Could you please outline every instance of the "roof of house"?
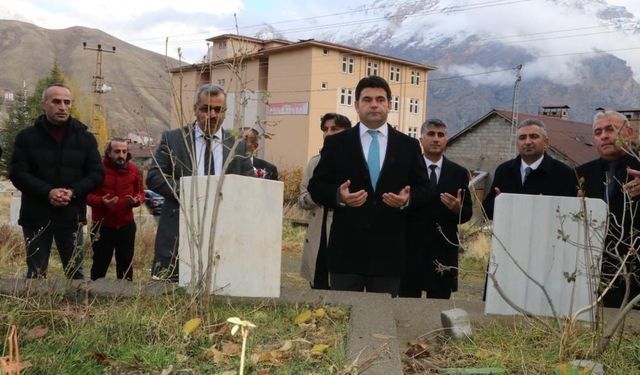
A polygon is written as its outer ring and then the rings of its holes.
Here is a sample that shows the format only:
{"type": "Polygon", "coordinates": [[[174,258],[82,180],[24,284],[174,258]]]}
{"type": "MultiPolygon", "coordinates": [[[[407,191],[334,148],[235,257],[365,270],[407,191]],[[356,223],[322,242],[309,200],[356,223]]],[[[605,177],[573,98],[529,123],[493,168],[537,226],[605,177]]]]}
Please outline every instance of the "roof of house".
{"type": "MultiPolygon", "coordinates": [[[[596,148],[592,143],[593,141],[592,125],[587,123],[578,122],[554,117],[524,113],[517,113],[519,121],[528,118],[541,120],[545,123],[549,138],[550,148],[555,152],[564,156],[578,165],[588,162],[599,157],[596,148]]],[[[451,143],[476,127],[482,124],[484,120],[493,115],[501,116],[507,123],[511,123],[513,111],[494,109],[489,112],[450,138],[448,143],[451,143]]]]}
{"type": "Polygon", "coordinates": [[[132,158],[151,158],[154,147],[155,146],[146,146],[142,144],[136,143],[129,143],[129,148],[128,150],[131,155],[132,158]]]}
{"type": "MultiPolygon", "coordinates": [[[[268,48],[263,48],[256,52],[242,57],[248,59],[265,57],[271,54],[279,53],[301,48],[317,47],[324,48],[329,48],[357,56],[366,56],[424,69],[428,71],[437,69],[436,67],[377,53],[324,41],[320,41],[312,39],[302,40],[296,42],[292,42],[279,39],[263,40],[230,34],[223,34],[206,40],[211,41],[221,40],[230,38],[234,39],[250,41],[264,45],[275,42],[283,45],[278,45],[268,48]]],[[[196,64],[188,65],[177,68],[170,69],[170,72],[186,71],[193,70],[199,70],[204,66],[210,65],[207,63],[198,63],[196,64]]],[[[232,58],[211,62],[215,65],[235,60],[232,58]]]]}

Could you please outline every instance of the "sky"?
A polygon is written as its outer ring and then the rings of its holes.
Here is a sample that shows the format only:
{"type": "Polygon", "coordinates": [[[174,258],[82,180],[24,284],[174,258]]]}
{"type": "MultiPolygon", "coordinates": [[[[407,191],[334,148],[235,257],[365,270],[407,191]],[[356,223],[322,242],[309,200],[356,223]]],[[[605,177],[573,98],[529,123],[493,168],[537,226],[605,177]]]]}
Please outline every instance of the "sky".
{"type": "MultiPolygon", "coordinates": [[[[339,1],[335,0],[313,1],[271,0],[153,0],[0,0],[0,18],[26,21],[45,28],[56,29],[78,26],[97,28],[131,44],[176,58],[180,48],[183,60],[198,63],[206,52],[206,39],[224,33],[236,33],[236,19],[239,32],[244,35],[254,35],[266,24],[270,24],[283,33],[286,39],[295,40],[315,37],[317,33],[340,32],[339,28],[325,27],[339,20],[355,21],[365,19],[372,20],[384,13],[385,9],[376,9],[365,12],[359,11],[364,6],[377,6],[392,3],[409,3],[415,0],[402,0],[370,1],[361,0],[339,1]]],[[[567,19],[560,15],[556,18],[547,18],[543,9],[544,0],[530,0],[511,5],[484,9],[494,15],[503,13],[499,28],[487,22],[481,13],[465,12],[455,15],[439,15],[444,19],[438,25],[438,30],[444,33],[476,28],[491,28],[494,35],[503,31],[507,35],[539,32],[544,30],[582,26],[590,22],[577,17],[567,19]],[[541,9],[537,13],[528,9],[541,9]],[[519,16],[512,15],[522,9],[519,16]]],[[[640,20],[640,0],[590,0],[625,6],[640,20]]],[[[605,40],[603,35],[591,38],[592,47],[629,43],[619,38],[615,41],[605,40]]],[[[440,0],[454,4],[482,3],[489,0],[440,0]]],[[[538,44],[546,48],[555,45],[553,41],[542,40],[538,44]]],[[[558,2],[571,3],[585,0],[552,0],[558,2]]],[[[459,74],[475,67],[459,67],[459,74]]],[[[373,27],[376,23],[368,22],[362,27],[373,27]]]]}

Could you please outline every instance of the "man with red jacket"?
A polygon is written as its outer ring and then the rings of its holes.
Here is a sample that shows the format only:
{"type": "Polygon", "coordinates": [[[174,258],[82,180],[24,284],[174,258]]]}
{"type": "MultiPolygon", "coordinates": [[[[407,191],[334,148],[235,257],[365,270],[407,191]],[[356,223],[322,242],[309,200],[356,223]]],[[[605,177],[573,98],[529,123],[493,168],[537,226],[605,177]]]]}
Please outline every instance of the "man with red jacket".
{"type": "Polygon", "coordinates": [[[91,269],[91,280],[105,277],[115,250],[117,279],[132,280],[133,275],[132,266],[136,229],[132,208],[139,206],[144,199],[144,193],[141,175],[136,166],[129,161],[128,144],[126,140],[121,138],[113,138],[108,142],[103,161],[105,172],[104,184],[88,196],[87,201],[92,210],[92,217],[93,263],[91,269]]]}

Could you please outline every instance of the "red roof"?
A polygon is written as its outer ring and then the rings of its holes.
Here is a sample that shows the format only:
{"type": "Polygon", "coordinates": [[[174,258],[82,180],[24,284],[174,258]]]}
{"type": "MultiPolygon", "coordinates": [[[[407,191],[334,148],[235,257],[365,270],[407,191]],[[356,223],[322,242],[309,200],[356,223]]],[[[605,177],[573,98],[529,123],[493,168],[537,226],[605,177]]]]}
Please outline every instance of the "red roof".
{"type": "MultiPolygon", "coordinates": [[[[600,157],[599,156],[593,142],[592,124],[578,122],[554,117],[524,113],[519,112],[518,117],[519,121],[529,118],[537,119],[543,121],[546,126],[549,138],[550,148],[554,151],[564,156],[578,165],[582,164],[600,157]]],[[[512,111],[494,109],[450,138],[449,142],[453,141],[478,125],[491,115],[495,114],[505,119],[506,122],[510,123],[512,118],[512,111]]]]}

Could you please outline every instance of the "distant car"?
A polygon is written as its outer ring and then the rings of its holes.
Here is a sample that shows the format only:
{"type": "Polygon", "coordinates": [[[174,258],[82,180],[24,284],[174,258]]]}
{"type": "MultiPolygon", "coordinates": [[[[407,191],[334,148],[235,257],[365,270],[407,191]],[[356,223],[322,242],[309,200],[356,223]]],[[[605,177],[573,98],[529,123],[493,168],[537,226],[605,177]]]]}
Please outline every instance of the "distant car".
{"type": "Polygon", "coordinates": [[[145,205],[153,215],[161,215],[162,207],[165,201],[165,198],[159,194],[158,194],[151,190],[146,189],[145,191],[145,202],[144,200],[145,205]]]}

